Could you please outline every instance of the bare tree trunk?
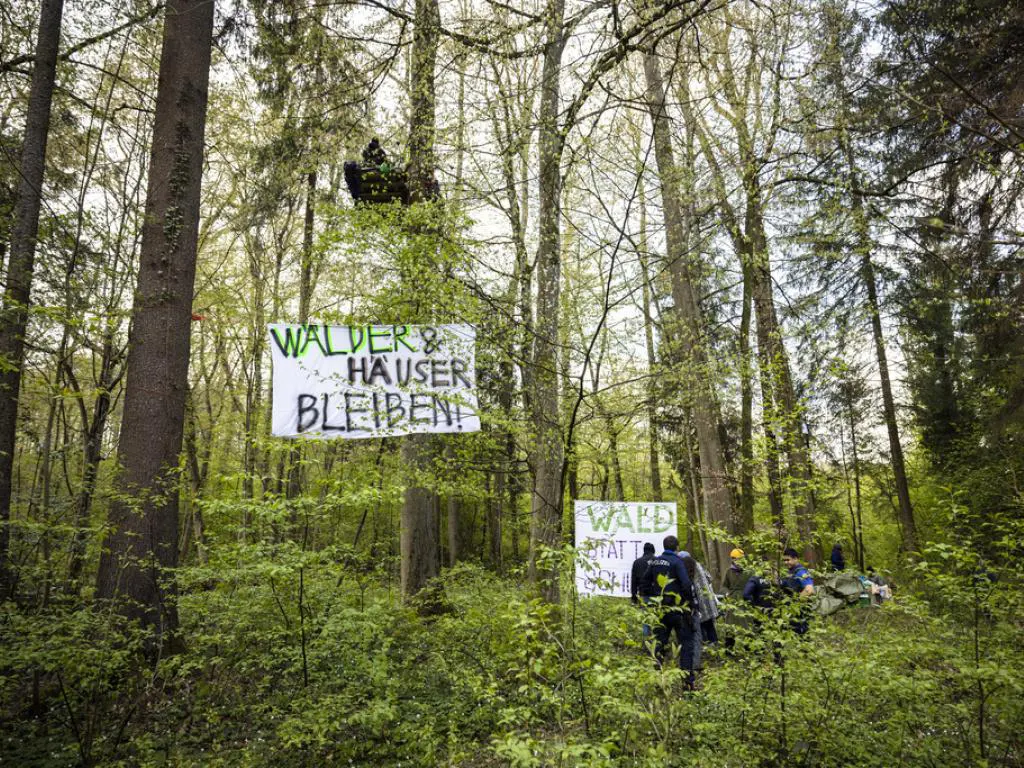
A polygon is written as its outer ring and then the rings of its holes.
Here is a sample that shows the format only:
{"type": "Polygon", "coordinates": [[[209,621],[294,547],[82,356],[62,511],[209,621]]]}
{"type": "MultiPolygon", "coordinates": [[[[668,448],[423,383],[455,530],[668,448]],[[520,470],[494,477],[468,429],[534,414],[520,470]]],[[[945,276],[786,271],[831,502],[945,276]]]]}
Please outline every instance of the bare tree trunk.
{"type": "MultiPolygon", "coordinates": [[[[83,465],[81,485],[75,503],[74,520],[75,530],[70,547],[71,555],[68,576],[69,590],[77,592],[84,564],[88,526],[102,452],[102,440],[111,406],[112,391],[121,375],[120,366],[121,358],[114,345],[115,326],[110,322],[104,334],[97,393],[91,421],[86,411],[83,397],[78,397],[83,433],[83,465]]],[[[69,366],[66,374],[69,378],[76,393],[81,391],[74,377],[73,369],[69,366]]]]}
{"type": "MultiPolygon", "coordinates": [[[[458,561],[460,554],[460,546],[459,542],[460,530],[460,506],[457,498],[454,494],[450,494],[447,500],[447,533],[448,545],[449,567],[453,567],[458,561]]],[[[470,530],[470,537],[473,531],[470,530]]]]}
{"type": "MultiPolygon", "coordinates": [[[[300,264],[299,302],[298,323],[303,324],[309,323],[312,292],[313,255],[317,170],[308,172],[306,179],[307,188],[303,230],[303,240],[300,264]]],[[[296,499],[302,495],[304,482],[301,445],[296,443],[291,446],[289,453],[289,467],[287,489],[287,498],[296,499]]],[[[292,509],[292,523],[294,528],[296,511],[292,509]]]]}
{"type": "Polygon", "coordinates": [[[151,634],[153,652],[173,640],[178,625],[173,571],[178,562],[178,458],[181,451],[187,391],[192,303],[195,273],[214,6],[209,0],[170,0],[166,11],[139,273],[128,354],[126,391],[118,457],[124,471],[118,481],[122,496],[112,504],[109,515],[110,533],[101,559],[97,583],[98,598],[125,598],[120,608],[131,618],[138,618],[151,634]]]}
{"type": "MultiPolygon", "coordinates": [[[[252,283],[252,307],[253,311],[252,342],[248,357],[243,364],[250,367],[246,374],[246,393],[243,425],[245,444],[244,453],[243,498],[249,502],[256,497],[255,479],[259,458],[257,448],[261,430],[263,403],[262,385],[263,379],[262,359],[266,336],[264,303],[265,291],[265,276],[262,259],[263,255],[262,241],[256,234],[249,245],[249,270],[252,283]]],[[[251,525],[250,505],[246,505],[239,534],[243,541],[251,525]]],[[[227,373],[229,364],[222,336],[218,344],[218,353],[223,367],[227,373]]]]}
{"type": "Polygon", "coordinates": [[[814,535],[813,498],[811,493],[810,456],[801,431],[802,418],[793,383],[791,371],[774,302],[771,271],[761,198],[761,189],[756,174],[751,173],[745,181],[747,192],[746,237],[750,248],[748,254],[753,283],[753,299],[757,320],[758,345],[763,377],[767,376],[772,392],[776,422],[780,424],[784,448],[786,452],[798,530],[801,541],[807,548],[812,544],[814,535]]]}
{"type": "Polygon", "coordinates": [[[880,379],[883,405],[883,412],[886,425],[895,484],[899,506],[899,515],[903,537],[904,550],[909,553],[917,550],[917,534],[907,479],[904,456],[900,440],[894,400],[891,384],[885,343],[882,326],[875,274],[870,254],[870,242],[862,199],[860,195],[854,195],[854,212],[860,232],[861,260],[860,274],[867,290],[868,308],[880,379]]]}
{"type": "MultiPolygon", "coordinates": [[[[449,566],[454,566],[458,560],[460,555],[460,502],[456,493],[452,489],[447,496],[447,530],[449,566]]],[[[449,442],[445,449],[445,465],[451,473],[455,474],[455,467],[456,455],[453,445],[449,442]]],[[[470,542],[472,538],[472,528],[470,528],[470,542]]]]}
{"type": "Polygon", "coordinates": [[[563,138],[558,126],[561,60],[566,40],[564,25],[565,0],[549,0],[546,12],[546,37],[541,87],[539,122],[539,241],[536,260],[537,278],[537,320],[532,359],[534,380],[533,419],[535,446],[533,453],[534,480],[531,510],[529,579],[533,583],[540,586],[542,595],[550,602],[557,602],[559,595],[558,568],[541,568],[538,563],[543,549],[559,549],[562,537],[564,444],[560,420],[558,355],[561,272],[560,234],[563,138]]]}
{"type": "MultiPolygon", "coordinates": [[[[753,401],[752,364],[750,342],[751,310],[752,296],[749,269],[743,264],[743,287],[739,344],[739,359],[741,403],[740,488],[740,517],[737,533],[752,533],[754,526],[754,459],[753,436],[753,401]]],[[[781,516],[781,505],[779,499],[774,496],[774,487],[769,491],[772,495],[771,504],[773,515],[781,516]]]]}
{"type": "MultiPolygon", "coordinates": [[[[644,59],[648,109],[651,115],[666,228],[666,238],[673,297],[678,323],[675,329],[683,354],[682,368],[688,369],[691,384],[689,399],[697,435],[705,513],[711,521],[734,533],[737,527],[730,496],[724,455],[718,429],[718,417],[703,330],[703,320],[698,303],[694,275],[694,258],[689,252],[687,225],[681,208],[678,181],[681,170],[676,166],[671,140],[671,131],[666,107],[663,81],[657,56],[649,52],[644,59]]],[[[722,564],[727,564],[730,543],[724,540],[715,542],[715,552],[705,552],[716,578],[723,576],[722,564]]]]}
{"type": "Polygon", "coordinates": [[[13,587],[13,575],[10,571],[10,525],[19,396],[25,353],[25,337],[28,321],[50,119],[62,18],[63,0],[42,0],[40,18],[19,172],[20,178],[11,239],[3,306],[0,316],[0,452],[0,598],[13,587]]]}
{"type": "MultiPolygon", "coordinates": [[[[405,491],[401,515],[401,588],[403,597],[407,599],[418,593],[440,572],[439,543],[439,499],[437,493],[426,487],[423,475],[429,469],[435,452],[434,441],[429,435],[410,435],[403,438],[401,459],[413,474],[405,491]]],[[[412,50],[412,77],[409,180],[412,202],[417,203],[423,199],[434,174],[435,106],[435,68],[440,26],[440,12],[437,0],[416,0],[414,36],[412,50]]]]}
{"type": "Polygon", "coordinates": [[[865,560],[863,544],[862,517],[862,498],[860,476],[860,468],[856,426],[852,392],[848,392],[845,403],[847,412],[847,418],[850,431],[855,493],[855,507],[856,513],[855,517],[854,536],[855,553],[861,573],[865,573],[865,560]]]}
{"type": "MultiPolygon", "coordinates": [[[[498,572],[502,572],[502,532],[509,486],[508,479],[510,460],[506,452],[502,451],[494,479],[494,492],[488,508],[488,533],[489,537],[488,556],[491,563],[498,572]]],[[[506,440],[510,440],[511,436],[506,436],[506,440]]]]}
{"type": "MultiPolygon", "coordinates": [[[[648,456],[651,477],[652,501],[661,501],[663,493],[661,481],[656,398],[657,388],[655,382],[656,356],[654,338],[654,319],[651,309],[651,296],[652,292],[647,237],[647,216],[645,187],[642,176],[638,184],[639,216],[638,258],[641,270],[642,288],[642,308],[644,319],[645,341],[648,361],[647,410],[649,441],[649,452],[648,456]]],[[[638,172],[643,173],[643,168],[638,172]]]]}

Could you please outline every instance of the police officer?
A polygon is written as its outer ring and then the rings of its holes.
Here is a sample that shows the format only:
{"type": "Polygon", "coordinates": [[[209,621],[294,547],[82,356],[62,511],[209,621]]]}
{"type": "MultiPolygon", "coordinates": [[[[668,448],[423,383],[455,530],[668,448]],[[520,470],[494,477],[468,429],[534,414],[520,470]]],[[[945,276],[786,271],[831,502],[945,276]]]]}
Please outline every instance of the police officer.
{"type": "Polygon", "coordinates": [[[670,535],[663,540],[665,552],[651,559],[641,582],[641,592],[656,595],[661,601],[661,620],[654,633],[656,642],[655,651],[659,666],[663,662],[665,649],[673,632],[680,649],[679,664],[681,669],[689,670],[688,686],[692,687],[694,682],[693,635],[692,618],[696,600],[692,584],[682,560],[677,553],[679,543],[676,536],[670,535]]]}

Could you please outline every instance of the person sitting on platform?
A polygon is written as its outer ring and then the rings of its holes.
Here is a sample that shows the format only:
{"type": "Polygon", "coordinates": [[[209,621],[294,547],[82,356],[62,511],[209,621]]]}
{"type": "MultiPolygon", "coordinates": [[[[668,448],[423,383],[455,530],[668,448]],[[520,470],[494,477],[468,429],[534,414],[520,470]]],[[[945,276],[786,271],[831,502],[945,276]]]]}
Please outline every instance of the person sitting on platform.
{"type": "Polygon", "coordinates": [[[381,168],[387,161],[386,153],[380,145],[379,141],[375,136],[362,151],[362,157],[365,165],[381,168]]]}

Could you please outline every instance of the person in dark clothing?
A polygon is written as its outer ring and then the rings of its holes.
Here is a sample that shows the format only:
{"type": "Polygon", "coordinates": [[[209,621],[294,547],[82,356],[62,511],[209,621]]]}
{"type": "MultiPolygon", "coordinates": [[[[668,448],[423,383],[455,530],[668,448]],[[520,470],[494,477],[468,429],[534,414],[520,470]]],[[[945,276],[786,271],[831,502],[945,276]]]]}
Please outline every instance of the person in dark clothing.
{"type": "Polygon", "coordinates": [[[663,661],[665,650],[673,633],[680,648],[679,664],[681,669],[689,670],[688,686],[692,687],[694,682],[693,617],[696,601],[692,584],[682,560],[677,554],[679,543],[675,536],[671,535],[664,539],[665,552],[651,559],[642,580],[643,592],[656,595],[655,600],[661,599],[661,619],[655,630],[655,653],[660,667],[663,661]]]}
{"type": "Polygon", "coordinates": [[[845,569],[845,561],[842,550],[841,544],[837,543],[833,547],[830,558],[833,568],[837,571],[841,571],[845,569]]]}
{"type": "Polygon", "coordinates": [[[367,146],[362,152],[363,161],[366,165],[380,167],[386,162],[386,153],[380,145],[379,140],[375,137],[369,142],[367,146]]]}
{"type": "Polygon", "coordinates": [[[640,590],[643,577],[646,572],[649,562],[654,557],[655,551],[655,545],[647,541],[643,548],[643,555],[635,560],[632,565],[631,572],[631,600],[633,604],[639,604],[644,597],[643,602],[647,602],[646,598],[655,596],[653,595],[641,594],[640,590]]]}
{"type": "Polygon", "coordinates": [[[742,549],[736,548],[729,553],[732,562],[723,579],[721,589],[727,599],[737,600],[742,597],[744,588],[749,580],[750,575],[748,571],[744,569],[742,561],[745,555],[742,549]]]}
{"type": "MultiPolygon", "coordinates": [[[[649,593],[645,591],[642,582],[650,561],[655,555],[655,545],[647,541],[643,548],[643,555],[634,561],[631,570],[631,602],[636,605],[648,605],[658,593],[649,593]]],[[[642,626],[642,635],[645,645],[653,633],[649,622],[645,620],[642,626]]]]}
{"type": "Polygon", "coordinates": [[[772,594],[772,587],[769,580],[759,575],[751,575],[743,589],[743,599],[750,603],[756,607],[766,610],[771,610],[774,606],[774,598],[772,594]]]}

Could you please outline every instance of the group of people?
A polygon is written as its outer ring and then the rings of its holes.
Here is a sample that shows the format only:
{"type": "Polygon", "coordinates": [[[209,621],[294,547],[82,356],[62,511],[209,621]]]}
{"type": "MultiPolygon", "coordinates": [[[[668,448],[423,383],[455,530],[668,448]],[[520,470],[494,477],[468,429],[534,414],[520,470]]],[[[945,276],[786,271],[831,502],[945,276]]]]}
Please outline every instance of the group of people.
{"type": "MultiPolygon", "coordinates": [[[[644,639],[653,635],[655,660],[661,666],[673,635],[679,649],[679,666],[688,673],[685,685],[692,688],[701,665],[702,645],[718,643],[718,632],[715,621],[722,615],[722,607],[708,571],[687,552],[680,550],[677,536],[671,535],[663,539],[664,551],[656,556],[654,544],[644,544],[644,554],[633,563],[631,577],[632,599],[634,603],[655,607],[660,611],[659,619],[653,627],[644,623],[644,639]]],[[[745,567],[745,553],[738,548],[729,553],[732,562],[723,579],[721,589],[725,599],[737,603],[741,600],[760,609],[769,609],[774,605],[776,588],[805,600],[814,594],[814,581],[807,568],[801,563],[797,551],[787,547],[783,552],[783,563],[788,574],[775,583],[745,567]]],[[[794,621],[794,630],[802,634],[807,628],[805,619],[794,621]]]]}

